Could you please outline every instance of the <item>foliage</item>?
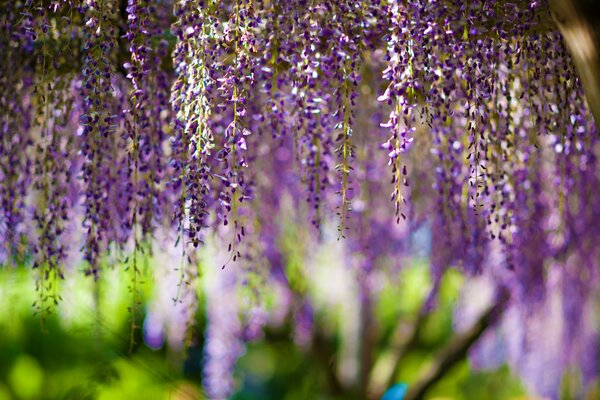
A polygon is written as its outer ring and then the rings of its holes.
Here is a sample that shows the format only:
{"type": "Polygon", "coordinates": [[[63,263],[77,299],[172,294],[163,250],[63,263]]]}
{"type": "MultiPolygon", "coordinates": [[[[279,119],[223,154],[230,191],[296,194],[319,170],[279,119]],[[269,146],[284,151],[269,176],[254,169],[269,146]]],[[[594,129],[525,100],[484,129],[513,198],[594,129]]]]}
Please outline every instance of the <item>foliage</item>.
{"type": "MultiPolygon", "coordinates": [[[[30,305],[36,295],[30,284],[31,271],[21,267],[16,271],[0,273],[0,282],[3,288],[0,306],[0,399],[128,399],[142,396],[148,399],[181,399],[202,398],[200,365],[198,354],[201,350],[205,323],[201,311],[197,315],[197,343],[187,352],[174,346],[149,347],[139,346],[134,354],[128,354],[128,314],[125,307],[129,293],[119,282],[125,273],[116,269],[105,271],[99,306],[95,309],[90,307],[90,294],[86,289],[91,282],[81,275],[74,278],[76,291],[59,305],[60,318],[51,316],[46,324],[46,331],[39,330],[39,320],[31,316],[30,305]]],[[[293,328],[292,319],[280,326],[269,325],[263,339],[248,344],[235,369],[236,393],[233,398],[246,400],[270,398],[276,399],[336,398],[330,395],[327,381],[323,379],[325,366],[312,354],[297,346],[288,331],[293,328]]],[[[483,393],[496,393],[492,400],[515,399],[524,392],[516,378],[511,377],[507,367],[485,371],[470,371],[464,361],[455,372],[440,382],[433,390],[433,396],[450,397],[459,400],[477,398],[483,393]]],[[[441,325],[427,328],[438,336],[437,343],[417,346],[397,378],[402,381],[410,380],[418,367],[431,361],[433,347],[441,345],[453,331],[447,313],[457,289],[444,283],[445,296],[436,313],[445,320],[441,325]]],[[[400,304],[383,301],[383,296],[376,307],[402,320],[414,314],[415,309],[398,312],[400,304]]],[[[404,279],[411,286],[428,279],[426,266],[415,264],[404,279]]],[[[345,332],[340,323],[332,334],[342,343],[350,332],[345,332]]],[[[407,300],[416,304],[422,300],[425,293],[406,295],[407,300]]],[[[383,323],[382,330],[391,330],[397,320],[390,318],[383,323]]],[[[393,295],[397,290],[389,284],[384,291],[393,295]]],[[[156,294],[156,286],[148,291],[150,299],[156,294]]],[[[151,300],[144,303],[144,309],[152,310],[151,300]]],[[[146,345],[153,345],[146,329],[146,345]]],[[[389,350],[383,346],[380,350],[383,358],[389,350]]],[[[145,312],[143,318],[147,322],[153,317],[145,312]]],[[[324,305],[317,305],[321,313],[326,311],[324,305]]],[[[336,318],[344,317],[335,312],[336,318]]]]}

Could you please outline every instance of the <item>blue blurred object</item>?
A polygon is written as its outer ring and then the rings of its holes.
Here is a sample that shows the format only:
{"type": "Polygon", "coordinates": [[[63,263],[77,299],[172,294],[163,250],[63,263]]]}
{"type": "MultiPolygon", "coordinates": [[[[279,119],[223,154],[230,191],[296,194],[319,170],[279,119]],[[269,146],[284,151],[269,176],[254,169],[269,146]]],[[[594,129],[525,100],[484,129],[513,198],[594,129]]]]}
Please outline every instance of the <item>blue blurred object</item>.
{"type": "Polygon", "coordinates": [[[408,385],[401,383],[393,386],[388,389],[384,394],[381,399],[382,400],[403,400],[405,395],[407,391],[408,385]]]}

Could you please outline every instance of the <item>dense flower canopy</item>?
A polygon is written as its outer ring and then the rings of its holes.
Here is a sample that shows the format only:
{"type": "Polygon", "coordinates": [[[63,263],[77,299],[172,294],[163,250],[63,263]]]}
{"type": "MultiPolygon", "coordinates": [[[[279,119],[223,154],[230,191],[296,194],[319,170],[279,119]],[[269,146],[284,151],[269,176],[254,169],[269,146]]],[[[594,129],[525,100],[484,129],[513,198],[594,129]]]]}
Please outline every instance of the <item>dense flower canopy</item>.
{"type": "MultiPolygon", "coordinates": [[[[25,0],[0,4],[0,262],[8,266],[26,262],[39,271],[37,311],[45,315],[60,298],[59,283],[73,264],[95,279],[116,258],[132,270],[134,293],[141,254],[151,252],[157,237],[170,237],[178,253],[170,260],[179,272],[177,298],[194,307],[185,292],[194,277],[197,254],[212,231],[218,235],[230,254],[219,267],[257,277],[256,283],[280,274],[285,257],[277,243],[285,230],[280,221],[289,201],[314,242],[321,239],[330,220],[336,223],[351,266],[368,292],[370,275],[377,269],[396,270],[414,250],[413,235],[426,228],[431,234],[431,272],[437,284],[446,269],[457,266],[469,275],[492,275],[499,293],[510,292],[510,308],[524,320],[553,301],[556,292],[562,308],[562,349],[555,349],[557,365],[578,365],[586,382],[598,376],[598,324],[590,323],[599,282],[600,188],[598,133],[570,55],[551,19],[546,1],[350,0],[127,0],[25,0]]],[[[212,393],[219,398],[232,390],[211,364],[212,393]]],[[[520,347],[538,352],[532,332],[521,332],[520,347]]],[[[215,310],[213,331],[227,329],[228,322],[215,310]]],[[[219,287],[229,291],[235,275],[228,271],[219,287]]],[[[309,305],[298,308],[298,321],[310,319],[309,305]]],[[[243,327],[235,320],[233,334],[231,341],[241,340],[243,327]]],[[[557,386],[539,384],[538,390],[552,395],[557,386]]],[[[514,361],[531,375],[526,359],[514,361]]],[[[428,303],[435,305],[435,283],[428,303]]]]}

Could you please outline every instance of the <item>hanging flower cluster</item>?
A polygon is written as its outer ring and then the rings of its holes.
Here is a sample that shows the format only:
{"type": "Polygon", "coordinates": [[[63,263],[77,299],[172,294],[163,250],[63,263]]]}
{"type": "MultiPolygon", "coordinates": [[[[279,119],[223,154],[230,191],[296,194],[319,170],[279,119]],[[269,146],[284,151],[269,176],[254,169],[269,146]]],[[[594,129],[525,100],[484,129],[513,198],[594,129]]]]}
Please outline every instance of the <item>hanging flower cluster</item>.
{"type": "Polygon", "coordinates": [[[10,265],[24,257],[24,251],[21,247],[26,230],[25,221],[26,216],[25,203],[27,189],[30,184],[32,163],[31,157],[26,156],[26,151],[32,144],[30,132],[32,122],[30,97],[24,93],[31,90],[32,80],[31,70],[24,70],[19,67],[31,57],[20,51],[21,46],[30,48],[35,29],[33,25],[34,17],[29,11],[22,16],[19,11],[8,4],[3,4],[1,9],[0,26],[1,32],[0,47],[4,56],[0,62],[0,79],[2,90],[0,97],[1,116],[0,159],[0,175],[2,183],[0,190],[0,226],[1,238],[0,259],[2,263],[10,265]]]}
{"type": "MultiPolygon", "coordinates": [[[[366,299],[373,294],[367,282],[374,271],[411,254],[411,235],[424,228],[431,234],[431,269],[435,284],[428,301],[433,305],[444,270],[457,265],[467,274],[494,273],[498,287],[510,289],[512,304],[533,313],[549,302],[549,273],[558,269],[565,325],[565,362],[577,364],[584,355],[575,343],[599,334],[583,322],[599,283],[598,248],[600,203],[597,128],[588,109],[581,84],[562,39],[552,24],[546,1],[515,2],[434,0],[378,1],[130,0],[121,7],[117,1],[25,0],[0,4],[0,257],[3,266],[31,261],[38,271],[39,312],[61,299],[56,285],[65,277],[67,252],[80,250],[86,274],[98,278],[107,255],[132,254],[132,291],[137,294],[138,258],[159,237],[175,236],[182,260],[171,260],[180,273],[177,301],[185,297],[191,316],[196,303],[188,299],[194,285],[196,257],[210,230],[225,242],[228,253],[225,269],[244,264],[242,286],[274,279],[291,285],[285,263],[291,257],[278,247],[284,231],[279,216],[290,203],[311,226],[309,232],[320,240],[328,221],[334,219],[366,299]]],[[[238,319],[214,314],[209,336],[207,375],[215,394],[230,393],[231,383],[215,384],[234,364],[217,364],[221,349],[215,334],[235,343],[237,358],[243,330],[238,319]]],[[[297,321],[311,320],[310,304],[297,305],[297,321]]],[[[260,324],[260,307],[247,313],[251,332],[260,324]]],[[[224,313],[237,313],[240,305],[221,304],[224,313]]]]}
{"type": "MultiPolygon", "coordinates": [[[[100,255],[107,249],[108,240],[115,239],[122,242],[121,238],[113,236],[114,213],[115,209],[130,206],[126,200],[113,205],[109,201],[111,190],[114,186],[111,177],[114,167],[118,164],[120,156],[111,151],[117,140],[116,126],[120,121],[119,115],[115,114],[116,98],[116,89],[113,84],[114,67],[114,52],[116,48],[116,29],[114,25],[116,2],[97,2],[92,0],[84,4],[81,8],[83,24],[82,30],[84,36],[83,49],[81,93],[81,114],[79,118],[82,130],[80,134],[82,138],[81,150],[84,160],[82,167],[82,175],[85,197],[84,206],[85,210],[83,224],[86,236],[86,242],[84,246],[84,258],[88,264],[85,274],[90,274],[97,278],[99,274],[100,255]]],[[[125,236],[130,229],[129,224],[125,224],[125,236]]],[[[120,179],[116,179],[118,186],[124,185],[120,179]]]]}

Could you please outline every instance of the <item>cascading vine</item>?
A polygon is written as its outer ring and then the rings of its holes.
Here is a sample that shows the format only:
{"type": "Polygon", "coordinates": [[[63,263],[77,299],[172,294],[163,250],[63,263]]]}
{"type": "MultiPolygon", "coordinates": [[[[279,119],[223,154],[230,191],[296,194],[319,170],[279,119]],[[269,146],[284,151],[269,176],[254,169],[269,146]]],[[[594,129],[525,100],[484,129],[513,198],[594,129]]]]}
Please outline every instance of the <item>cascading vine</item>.
{"type": "Polygon", "coordinates": [[[82,100],[80,121],[82,128],[82,151],[84,158],[82,169],[82,176],[85,186],[85,211],[83,224],[86,232],[86,242],[84,246],[84,257],[88,264],[86,274],[99,278],[100,258],[107,247],[109,232],[106,228],[113,223],[111,205],[107,201],[111,185],[107,171],[113,168],[112,162],[116,161],[112,156],[110,146],[115,143],[115,127],[120,116],[113,113],[110,107],[115,98],[115,89],[113,85],[114,65],[113,59],[116,46],[116,29],[113,22],[116,5],[115,1],[101,2],[90,0],[82,5],[84,29],[83,60],[81,91],[82,100]]]}
{"type": "Polygon", "coordinates": [[[203,241],[203,230],[207,227],[208,221],[210,188],[214,171],[209,160],[215,157],[212,153],[217,145],[214,138],[210,118],[213,112],[213,103],[215,80],[215,72],[207,60],[216,60],[220,53],[216,45],[215,31],[213,26],[215,22],[216,2],[191,2],[183,1],[175,6],[175,16],[179,18],[174,27],[178,40],[174,54],[174,59],[177,76],[172,88],[171,99],[175,113],[175,136],[172,144],[175,156],[172,162],[174,173],[174,183],[178,197],[175,212],[175,220],[178,227],[180,244],[182,249],[182,259],[176,301],[185,293],[184,283],[189,290],[196,274],[193,268],[188,242],[196,249],[203,241]]]}
{"type": "MultiPolygon", "coordinates": [[[[293,279],[281,279],[291,290],[302,286],[302,273],[283,265],[294,257],[279,248],[282,236],[294,236],[282,226],[287,206],[295,209],[291,222],[303,217],[315,230],[295,223],[316,240],[303,242],[303,249],[326,237],[330,221],[338,221],[338,234],[366,298],[371,295],[367,280],[384,264],[411,256],[410,238],[425,229],[433,242],[429,255],[433,284],[427,303],[433,306],[444,271],[455,265],[468,275],[487,274],[511,293],[510,307],[520,307],[522,321],[545,306],[553,296],[548,275],[559,276],[565,336],[564,364],[578,364],[585,356],[577,343],[599,334],[584,322],[598,287],[598,218],[600,207],[597,126],[590,113],[574,63],[552,19],[547,1],[454,1],[237,0],[19,1],[0,4],[0,261],[4,266],[30,265],[36,268],[39,299],[35,308],[45,316],[60,298],[59,281],[68,278],[73,266],[84,265],[85,273],[99,279],[106,260],[125,263],[131,272],[133,338],[141,293],[142,261],[156,246],[157,238],[173,237],[181,259],[168,261],[178,268],[177,302],[185,302],[188,324],[193,323],[198,259],[211,232],[226,245],[219,267],[241,265],[239,284],[257,292],[273,276],[297,274],[293,279]]],[[[215,314],[209,316],[210,336],[223,334],[238,347],[244,328],[215,314]]],[[[213,363],[206,369],[216,393],[230,393],[233,383],[215,384],[242,351],[238,348],[226,365],[215,365],[217,353],[206,350],[213,363]]],[[[294,304],[299,336],[309,341],[312,315],[310,304],[294,304]]],[[[253,326],[260,326],[260,306],[221,304],[225,312],[244,314],[253,326]]]]}
{"type": "Polygon", "coordinates": [[[27,46],[35,37],[35,19],[30,8],[19,10],[6,3],[1,6],[0,27],[1,31],[0,48],[4,55],[0,61],[0,82],[2,90],[0,94],[1,123],[0,148],[0,178],[2,182],[0,186],[0,236],[1,240],[0,259],[3,264],[12,265],[22,261],[24,257],[23,240],[27,233],[25,222],[26,215],[25,200],[32,176],[32,160],[27,151],[32,145],[30,130],[32,123],[32,107],[30,97],[25,94],[32,89],[32,71],[19,68],[32,57],[20,51],[21,46],[27,46]]]}

